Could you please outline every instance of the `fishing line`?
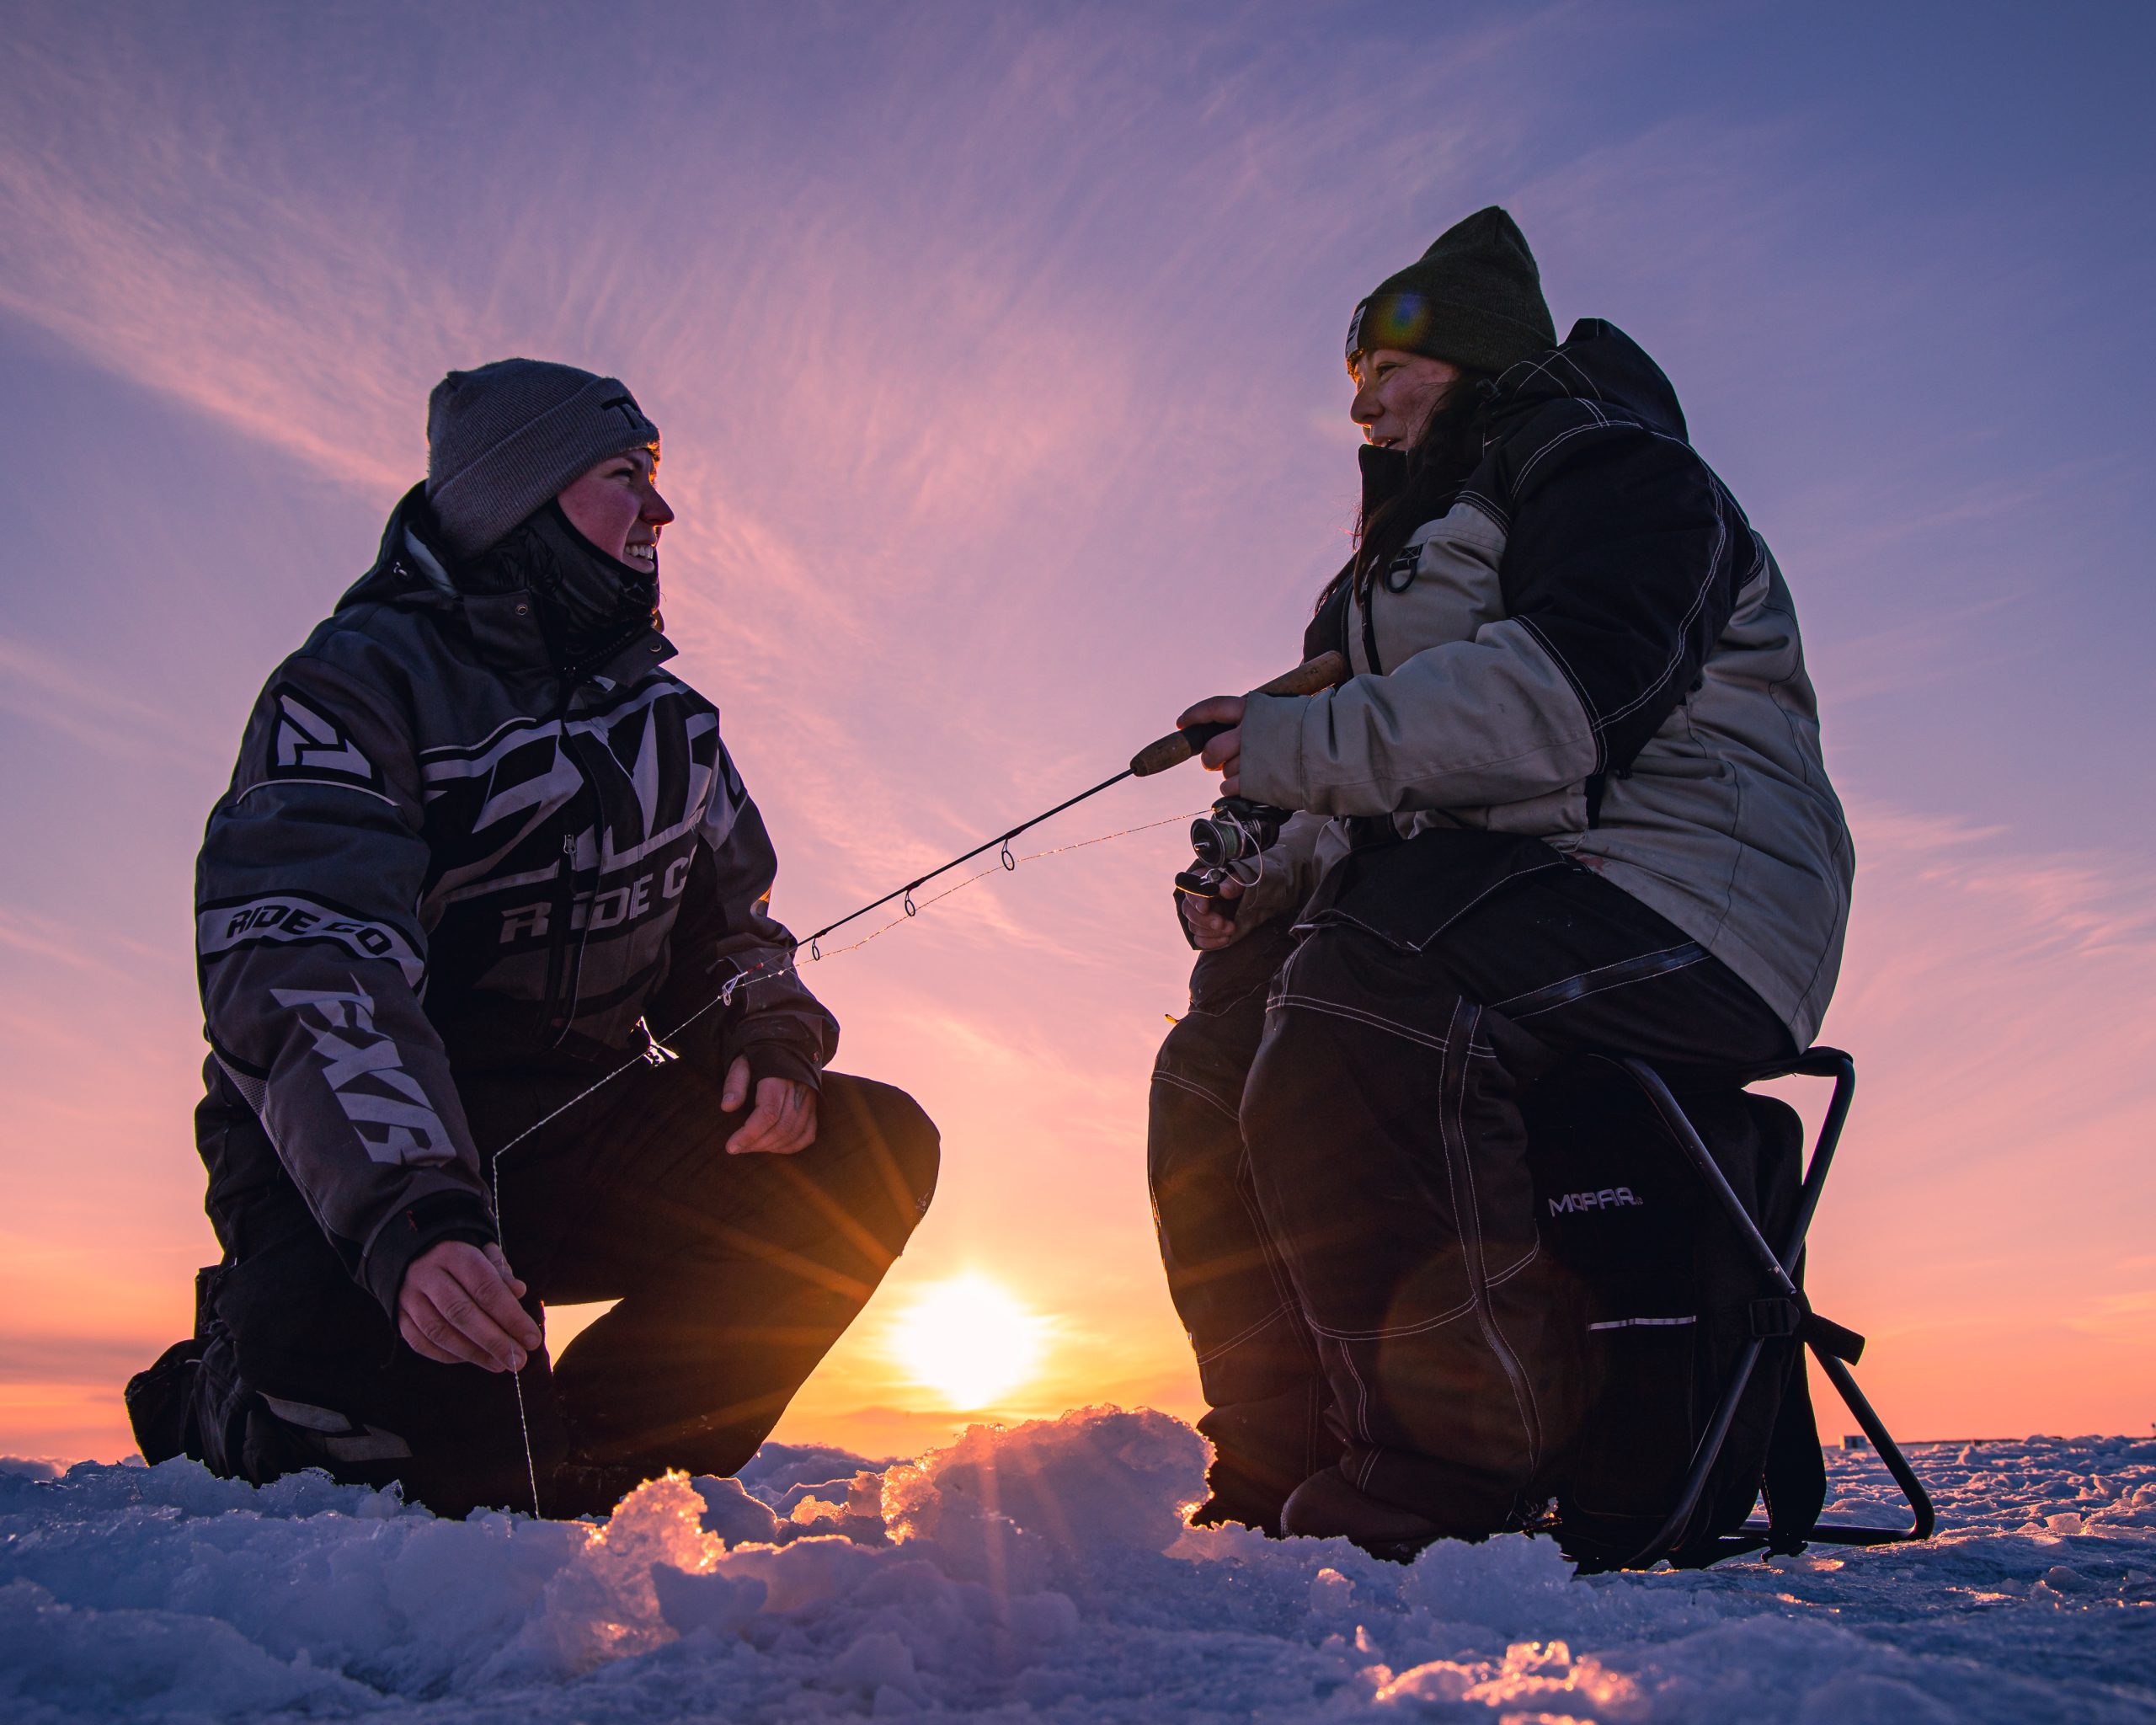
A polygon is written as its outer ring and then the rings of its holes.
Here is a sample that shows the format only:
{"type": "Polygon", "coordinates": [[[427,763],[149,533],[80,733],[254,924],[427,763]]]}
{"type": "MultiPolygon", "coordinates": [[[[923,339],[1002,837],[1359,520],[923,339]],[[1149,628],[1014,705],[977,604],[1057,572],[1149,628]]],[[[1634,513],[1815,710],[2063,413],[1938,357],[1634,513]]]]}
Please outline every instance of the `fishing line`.
{"type": "MultiPolygon", "coordinates": [[[[501,1200],[501,1159],[510,1150],[577,1107],[624,1074],[641,1065],[663,1065],[678,1057],[667,1044],[712,1010],[726,1007],[746,986],[798,975],[798,952],[807,946],[812,963],[854,952],[915,917],[924,910],[992,875],[1015,871],[1020,862],[1044,859],[1193,819],[1193,814],[1177,815],[1017,857],[1009,850],[1009,841],[1133,776],[1127,771],[1017,825],[827,925],[794,946],[782,959],[764,961],[730,975],[713,996],[660,1037],[644,1026],[648,1045],[498,1146],[488,1160],[488,1175],[499,1250],[507,1257],[505,1218],[501,1200]],[[819,949],[820,938],[900,898],[905,901],[905,913],[827,955],[819,949]],[[914,890],[993,848],[999,852],[998,861],[921,901],[914,900],[914,890]]],[[[536,1519],[543,1519],[521,1370],[510,1373],[536,1519]]]]}
{"type": "MultiPolygon", "coordinates": [[[[910,896],[916,889],[994,847],[1006,846],[1010,840],[1138,774],[1135,766],[1125,769],[1107,780],[1058,804],[853,911],[809,935],[800,943],[809,947],[812,960],[819,958],[818,943],[821,937],[896,899],[905,899],[909,917],[918,913],[910,896]]],[[[1015,862],[1001,865],[1015,868],[1015,862]]]]}
{"type": "Polygon", "coordinates": [[[813,937],[809,943],[812,963],[854,952],[912,919],[915,915],[980,881],[1001,873],[1014,871],[1019,863],[1046,858],[1162,826],[1190,820],[1203,810],[1134,826],[1087,840],[1017,856],[1008,852],[1007,838],[1001,842],[1001,853],[998,862],[969,876],[918,904],[916,908],[883,925],[858,939],[825,953],[817,950],[813,937]]]}
{"type": "MultiPolygon", "coordinates": [[[[1010,850],[1010,840],[1133,777],[1149,777],[1197,756],[1210,740],[1233,728],[1227,723],[1203,722],[1183,726],[1140,750],[1123,771],[990,839],[795,942],[782,956],[734,973],[713,997],[661,1038],[642,1022],[648,1046],[505,1142],[494,1152],[488,1164],[498,1236],[501,1227],[500,1161],[506,1152],[641,1062],[660,1065],[677,1057],[666,1044],[714,1007],[725,1006],[742,987],[798,973],[798,953],[805,944],[813,963],[822,959],[821,938],[896,900],[902,902],[904,915],[832,954],[857,950],[904,921],[916,918],[923,906],[914,896],[918,889],[992,849],[999,851],[997,862],[927,900],[931,905],[998,870],[1014,871],[1019,861],[1010,850]]],[[[1339,654],[1325,652],[1251,692],[1259,696],[1310,696],[1337,686],[1352,673],[1347,660],[1339,654]]],[[[536,1515],[543,1517],[520,1372],[512,1375],[536,1515]]],[[[1080,848],[1193,817],[1177,816],[1033,854],[1036,858],[1080,848]]]]}

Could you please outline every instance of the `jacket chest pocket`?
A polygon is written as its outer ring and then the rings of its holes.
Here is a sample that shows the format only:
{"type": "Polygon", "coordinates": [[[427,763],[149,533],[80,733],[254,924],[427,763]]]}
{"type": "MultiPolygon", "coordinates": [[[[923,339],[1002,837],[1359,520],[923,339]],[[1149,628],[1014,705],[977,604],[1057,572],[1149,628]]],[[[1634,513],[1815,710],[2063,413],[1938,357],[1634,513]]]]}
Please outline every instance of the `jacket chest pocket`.
{"type": "Polygon", "coordinates": [[[1365,604],[1352,600],[1348,632],[1351,658],[1358,672],[1385,674],[1429,647],[1472,639],[1482,628],[1505,617],[1499,574],[1505,543],[1505,531],[1480,509],[1463,503],[1411,537],[1407,548],[1372,580],[1365,604]]]}

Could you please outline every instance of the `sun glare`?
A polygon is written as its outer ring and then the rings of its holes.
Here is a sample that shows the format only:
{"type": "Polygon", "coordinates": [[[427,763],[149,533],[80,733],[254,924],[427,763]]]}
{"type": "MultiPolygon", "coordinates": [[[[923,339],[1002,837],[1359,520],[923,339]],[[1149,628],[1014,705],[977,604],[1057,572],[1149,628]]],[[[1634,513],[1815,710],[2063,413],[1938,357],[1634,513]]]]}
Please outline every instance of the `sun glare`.
{"type": "Polygon", "coordinates": [[[974,1410],[992,1404],[1030,1379],[1038,1369],[1046,1324],[993,1280],[970,1273],[926,1288],[894,1325],[890,1348],[896,1361],[922,1386],[937,1393],[953,1410],[974,1410]]]}

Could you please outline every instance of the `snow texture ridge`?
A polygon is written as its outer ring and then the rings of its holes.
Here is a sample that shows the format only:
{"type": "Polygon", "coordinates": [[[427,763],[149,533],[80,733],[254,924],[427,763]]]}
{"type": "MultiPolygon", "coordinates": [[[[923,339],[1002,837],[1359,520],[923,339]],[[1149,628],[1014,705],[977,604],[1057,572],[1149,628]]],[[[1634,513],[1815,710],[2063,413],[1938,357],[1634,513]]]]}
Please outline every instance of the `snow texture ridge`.
{"type": "MultiPolygon", "coordinates": [[[[886,1717],[1069,1721],[1433,1719],[1513,1725],[1741,1719],[1792,1725],[1931,1725],[1931,1721],[2156,1720],[2156,1440],[2100,1437],[1918,1446],[1912,1457],[1938,1498],[1942,1533],[1925,1546],[1810,1551],[1696,1572],[1576,1578],[1550,1542],[1517,1537],[1433,1546],[1410,1568],[1376,1562],[1341,1541],[1270,1541],[1241,1529],[1190,1530],[1182,1517],[1203,1495],[1203,1440],[1164,1414],[1094,1408],[1011,1429],[978,1427],[919,1460],[883,1466],[841,1452],[769,1445],[736,1482],[669,1477],[639,1487],[602,1526],[483,1513],[449,1523],[383,1494],[302,1475],[259,1490],[211,1478],[199,1467],[0,1465],[0,1717],[17,1725],[95,1722],[360,1719],[435,1724],[886,1717]]],[[[1897,1505],[1876,1457],[1830,1453],[1830,1518],[1880,1519],[1897,1505]]]]}

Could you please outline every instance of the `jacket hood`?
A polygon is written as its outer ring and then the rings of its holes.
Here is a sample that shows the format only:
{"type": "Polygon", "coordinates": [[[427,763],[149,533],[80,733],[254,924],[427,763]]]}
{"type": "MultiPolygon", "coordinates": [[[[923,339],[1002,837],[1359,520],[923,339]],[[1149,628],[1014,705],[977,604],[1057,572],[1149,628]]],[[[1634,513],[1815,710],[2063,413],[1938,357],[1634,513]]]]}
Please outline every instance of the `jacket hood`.
{"type": "Polygon", "coordinates": [[[337,601],[336,611],[364,603],[394,603],[409,601],[454,602],[456,590],[447,572],[448,558],[439,548],[442,542],[440,526],[425,498],[424,481],[409,489],[393,508],[387,521],[374,563],[337,601]]]}
{"type": "Polygon", "coordinates": [[[1497,378],[1492,388],[1492,414],[1501,415],[1514,406],[1563,398],[1581,398],[1613,408],[1652,429],[1688,441],[1684,417],[1673,386],[1660,367],[1636,343],[1606,319],[1589,318],[1576,322],[1563,344],[1512,366],[1497,378]]]}

